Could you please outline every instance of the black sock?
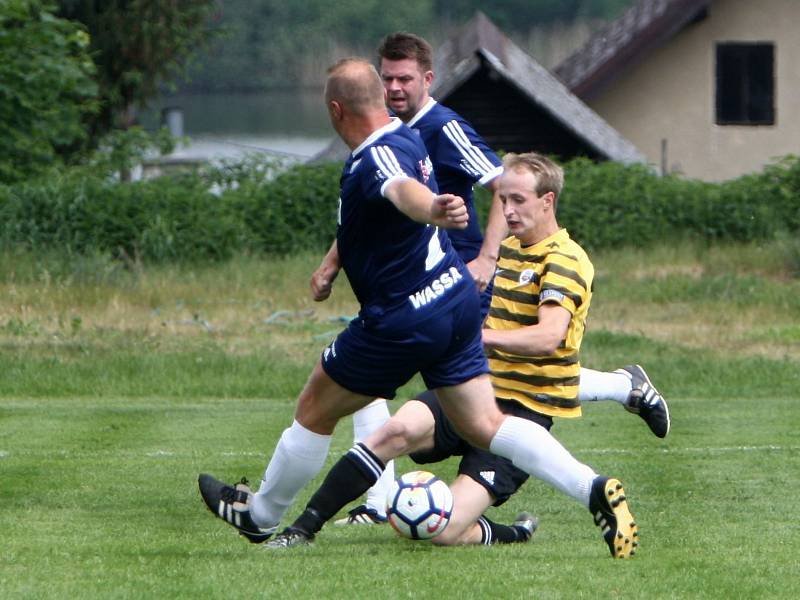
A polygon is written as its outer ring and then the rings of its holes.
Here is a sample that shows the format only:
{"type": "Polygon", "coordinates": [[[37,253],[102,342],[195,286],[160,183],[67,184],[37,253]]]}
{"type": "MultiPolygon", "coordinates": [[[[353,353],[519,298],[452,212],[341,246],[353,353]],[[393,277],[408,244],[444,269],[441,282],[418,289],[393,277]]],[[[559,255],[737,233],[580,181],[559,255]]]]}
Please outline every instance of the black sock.
{"type": "Polygon", "coordinates": [[[324,524],[349,503],[357,499],[373,486],[383,472],[385,465],[363,443],[357,443],[331,468],[322,484],[309,501],[305,510],[292,525],[312,535],[318,532],[324,524]]]}
{"type": "Polygon", "coordinates": [[[496,523],[482,515],[478,520],[482,535],[481,540],[481,544],[490,545],[496,543],[505,544],[523,542],[527,541],[530,537],[528,531],[521,527],[510,525],[504,525],[496,523]]]}

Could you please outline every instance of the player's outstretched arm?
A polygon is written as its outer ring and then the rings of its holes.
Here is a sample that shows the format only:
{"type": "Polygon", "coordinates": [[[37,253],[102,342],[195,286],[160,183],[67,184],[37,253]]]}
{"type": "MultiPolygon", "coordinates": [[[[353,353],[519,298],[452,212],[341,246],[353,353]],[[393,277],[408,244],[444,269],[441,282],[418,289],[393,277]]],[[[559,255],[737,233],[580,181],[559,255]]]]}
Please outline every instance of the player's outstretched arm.
{"type": "Polygon", "coordinates": [[[313,300],[319,302],[326,300],[331,294],[333,283],[338,275],[340,266],[337,241],[334,239],[331,247],[323,259],[320,265],[314,272],[311,277],[310,284],[311,292],[313,300]]]}
{"type": "Polygon", "coordinates": [[[488,216],[483,242],[478,256],[467,264],[471,274],[480,291],[484,290],[493,277],[499,253],[500,242],[508,235],[508,227],[503,212],[502,203],[499,198],[497,187],[497,177],[487,184],[487,188],[494,192],[488,216]]]}
{"type": "Polygon", "coordinates": [[[391,182],[384,191],[384,195],[402,212],[410,218],[418,222],[430,224],[449,229],[465,229],[469,218],[466,207],[462,198],[451,194],[435,195],[424,185],[414,179],[406,178],[391,182]]]}

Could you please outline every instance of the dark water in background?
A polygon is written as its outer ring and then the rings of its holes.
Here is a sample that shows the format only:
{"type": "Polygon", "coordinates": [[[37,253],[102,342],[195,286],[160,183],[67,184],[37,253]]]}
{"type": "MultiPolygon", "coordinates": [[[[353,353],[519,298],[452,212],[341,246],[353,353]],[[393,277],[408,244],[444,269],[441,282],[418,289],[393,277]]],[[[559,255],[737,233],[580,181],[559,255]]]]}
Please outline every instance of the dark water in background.
{"type": "Polygon", "coordinates": [[[329,124],[322,98],[322,90],[284,90],[255,93],[241,93],[169,96],[154,101],[149,109],[140,115],[141,124],[148,129],[155,129],[160,123],[163,108],[179,107],[183,116],[183,134],[192,140],[188,147],[179,149],[180,154],[205,157],[233,158],[249,152],[264,152],[270,154],[294,156],[298,158],[309,157],[325,147],[335,134],[329,124]]]}

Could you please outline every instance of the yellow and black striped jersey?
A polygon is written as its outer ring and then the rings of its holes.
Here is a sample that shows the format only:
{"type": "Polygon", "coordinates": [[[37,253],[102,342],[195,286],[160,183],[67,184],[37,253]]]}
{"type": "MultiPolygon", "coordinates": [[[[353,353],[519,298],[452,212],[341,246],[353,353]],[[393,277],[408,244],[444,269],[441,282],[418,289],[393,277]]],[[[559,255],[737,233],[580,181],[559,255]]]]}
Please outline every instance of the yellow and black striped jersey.
{"type": "Polygon", "coordinates": [[[579,352],[590,302],[594,268],[584,250],[570,238],[566,228],[531,246],[523,247],[515,236],[508,238],[501,244],[490,311],[485,326],[497,330],[515,329],[538,324],[538,306],[545,303],[555,303],[569,311],[572,316],[565,338],[552,356],[521,356],[497,350],[487,350],[495,394],[499,398],[517,401],[538,412],[552,416],[577,417],[581,414],[578,392],[580,371],[579,352]]]}

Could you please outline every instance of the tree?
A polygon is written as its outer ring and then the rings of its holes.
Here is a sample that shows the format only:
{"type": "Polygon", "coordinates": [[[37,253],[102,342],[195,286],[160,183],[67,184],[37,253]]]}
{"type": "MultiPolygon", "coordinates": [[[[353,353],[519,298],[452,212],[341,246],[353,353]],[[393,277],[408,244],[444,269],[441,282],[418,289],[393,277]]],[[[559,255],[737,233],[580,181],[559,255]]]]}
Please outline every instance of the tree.
{"type": "Polygon", "coordinates": [[[385,34],[403,28],[426,36],[433,27],[432,0],[410,0],[393,4],[389,10],[385,1],[377,0],[339,0],[335,3],[325,0],[225,0],[220,11],[218,27],[221,34],[203,54],[202,58],[192,70],[192,80],[181,87],[195,91],[250,90],[322,85],[326,68],[338,58],[349,55],[364,55],[374,60],[376,47],[385,34]]]}
{"type": "Polygon", "coordinates": [[[91,37],[91,52],[96,65],[101,99],[101,110],[90,122],[91,137],[96,141],[105,133],[117,128],[126,129],[135,123],[136,110],[158,95],[159,87],[180,73],[195,50],[208,40],[211,20],[216,10],[215,0],[60,0],[59,16],[83,23],[91,37]]]}
{"type": "Polygon", "coordinates": [[[83,121],[95,111],[97,87],[93,79],[94,66],[88,52],[89,37],[79,25],[54,16],[55,7],[39,0],[1,0],[0,5],[0,182],[9,183],[29,177],[57,161],[59,151],[79,147],[86,137],[83,121]]]}

